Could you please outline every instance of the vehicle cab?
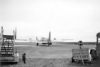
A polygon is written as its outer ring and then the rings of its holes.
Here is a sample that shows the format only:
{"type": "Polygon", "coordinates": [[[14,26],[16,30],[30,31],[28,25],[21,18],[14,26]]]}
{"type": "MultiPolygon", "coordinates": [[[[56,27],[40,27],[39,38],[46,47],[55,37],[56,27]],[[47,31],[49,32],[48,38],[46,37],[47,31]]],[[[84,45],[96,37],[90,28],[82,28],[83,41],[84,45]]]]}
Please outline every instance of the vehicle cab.
{"type": "Polygon", "coordinates": [[[97,35],[96,47],[97,56],[100,58],[100,32],[98,33],[97,33],[96,37],[97,35]]]}

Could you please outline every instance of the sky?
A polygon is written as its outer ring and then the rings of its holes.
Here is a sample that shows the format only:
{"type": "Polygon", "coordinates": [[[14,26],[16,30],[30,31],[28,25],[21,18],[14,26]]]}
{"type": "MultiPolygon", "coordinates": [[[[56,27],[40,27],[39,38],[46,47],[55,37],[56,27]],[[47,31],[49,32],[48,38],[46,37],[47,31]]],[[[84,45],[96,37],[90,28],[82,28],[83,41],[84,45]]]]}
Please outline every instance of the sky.
{"type": "Polygon", "coordinates": [[[52,40],[53,38],[62,39],[74,39],[74,41],[80,41],[78,40],[87,41],[96,41],[96,35],[99,31],[100,33],[100,0],[0,0],[0,26],[3,26],[4,30],[4,34],[13,34],[13,29],[17,28],[17,38],[20,39],[28,39],[30,38],[35,39],[35,37],[48,37],[49,33],[50,30],[51,32],[52,40]]]}

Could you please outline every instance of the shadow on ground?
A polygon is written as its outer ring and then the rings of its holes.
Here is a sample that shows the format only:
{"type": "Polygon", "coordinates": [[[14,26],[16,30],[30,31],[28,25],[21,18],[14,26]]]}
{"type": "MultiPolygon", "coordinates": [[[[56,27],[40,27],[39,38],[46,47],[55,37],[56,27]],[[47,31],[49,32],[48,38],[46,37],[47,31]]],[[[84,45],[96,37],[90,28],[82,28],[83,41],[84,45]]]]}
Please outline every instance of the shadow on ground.
{"type": "Polygon", "coordinates": [[[20,59],[19,63],[15,64],[16,63],[6,63],[5,65],[5,63],[0,66],[1,67],[100,67],[100,61],[98,60],[95,61],[94,59],[92,62],[92,64],[88,64],[88,63],[84,65],[81,64],[83,63],[76,63],[78,62],[72,63],[71,64],[71,59],[69,58],[27,58],[27,60],[26,64],[23,63],[21,59],[20,59]]]}

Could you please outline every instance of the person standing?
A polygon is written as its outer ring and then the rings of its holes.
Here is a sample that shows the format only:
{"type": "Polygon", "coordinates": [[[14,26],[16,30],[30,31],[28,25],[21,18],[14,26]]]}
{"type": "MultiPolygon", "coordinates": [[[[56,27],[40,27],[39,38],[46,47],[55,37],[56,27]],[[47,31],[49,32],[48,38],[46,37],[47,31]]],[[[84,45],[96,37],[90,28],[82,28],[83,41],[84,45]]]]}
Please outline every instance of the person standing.
{"type": "Polygon", "coordinates": [[[22,59],[25,65],[26,63],[26,53],[23,53],[22,55],[22,59]]]}

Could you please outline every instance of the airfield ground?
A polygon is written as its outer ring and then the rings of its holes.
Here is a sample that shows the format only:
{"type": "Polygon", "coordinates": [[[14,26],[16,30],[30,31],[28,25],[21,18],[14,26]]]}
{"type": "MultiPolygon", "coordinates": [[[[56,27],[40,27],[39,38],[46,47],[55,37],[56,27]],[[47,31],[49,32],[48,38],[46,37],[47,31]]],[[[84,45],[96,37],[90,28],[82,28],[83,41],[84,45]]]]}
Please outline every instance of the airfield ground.
{"type": "MultiPolygon", "coordinates": [[[[17,49],[19,54],[20,54],[20,62],[18,64],[10,65],[5,65],[5,64],[0,66],[1,67],[99,67],[100,65],[100,63],[97,61],[92,61],[94,62],[90,65],[91,64],[88,64],[84,66],[80,63],[81,64],[75,63],[71,63],[72,51],[71,53],[72,48],[77,48],[78,46],[79,45],[71,44],[66,44],[52,43],[54,44],[48,47],[49,46],[36,46],[36,44],[34,43],[28,44],[28,43],[26,44],[19,44],[15,45],[15,49],[17,49]],[[22,59],[22,54],[25,53],[26,53],[27,61],[27,63],[25,64],[23,63],[21,59],[22,59]]],[[[86,47],[90,48],[90,49],[95,47],[96,46],[93,44],[88,45],[84,45],[84,47],[86,47]]]]}

